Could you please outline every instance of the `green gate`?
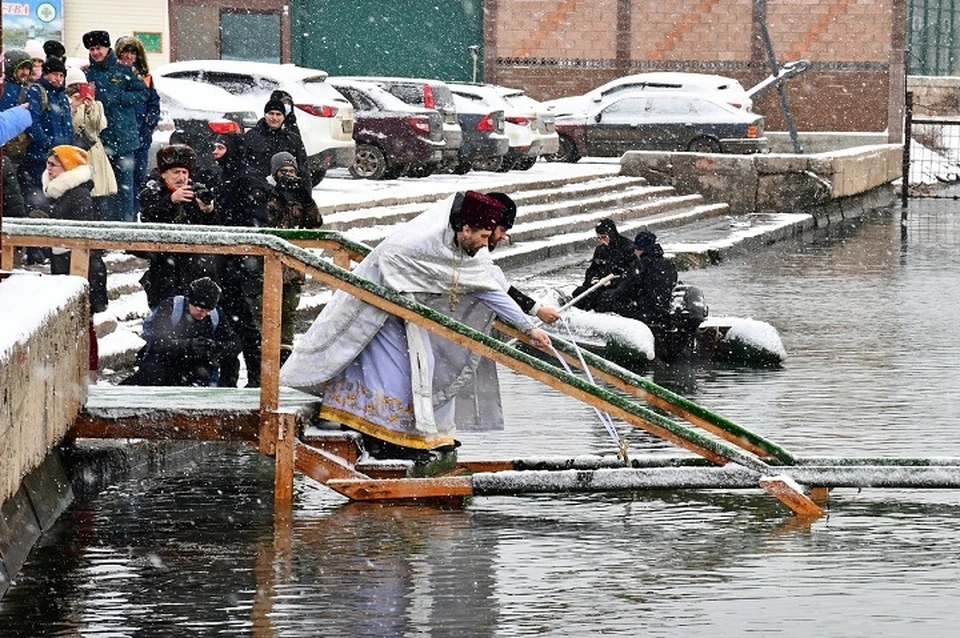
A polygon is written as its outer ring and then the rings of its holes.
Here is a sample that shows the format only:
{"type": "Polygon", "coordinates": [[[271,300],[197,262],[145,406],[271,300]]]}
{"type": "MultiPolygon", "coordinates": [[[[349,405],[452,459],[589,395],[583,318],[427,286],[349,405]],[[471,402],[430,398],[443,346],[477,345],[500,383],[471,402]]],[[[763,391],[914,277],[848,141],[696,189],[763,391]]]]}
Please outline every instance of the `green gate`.
{"type": "MultiPolygon", "coordinates": [[[[472,81],[474,72],[474,59],[469,47],[480,46],[479,57],[482,61],[483,27],[483,0],[310,0],[293,0],[292,4],[292,60],[299,65],[325,70],[331,75],[382,75],[431,78],[445,80],[472,81]]],[[[477,66],[477,80],[482,80],[482,65],[477,66]]]]}
{"type": "Polygon", "coordinates": [[[960,0],[909,0],[907,34],[907,75],[921,75],[942,76],[957,75],[960,70],[960,0]]]}

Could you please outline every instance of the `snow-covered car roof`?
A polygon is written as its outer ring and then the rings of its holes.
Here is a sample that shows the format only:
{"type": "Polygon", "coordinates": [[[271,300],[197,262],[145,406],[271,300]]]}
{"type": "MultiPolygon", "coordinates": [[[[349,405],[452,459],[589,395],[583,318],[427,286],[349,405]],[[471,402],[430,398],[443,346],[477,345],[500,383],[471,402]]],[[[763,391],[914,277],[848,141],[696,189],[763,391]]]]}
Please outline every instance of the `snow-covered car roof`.
{"type": "Polygon", "coordinates": [[[213,71],[265,77],[283,81],[299,82],[308,79],[326,79],[328,75],[325,71],[303,67],[292,64],[279,64],[230,60],[216,60],[208,59],[174,62],[163,65],[154,70],[154,75],[165,75],[179,71],[213,71]]]}
{"type": "Polygon", "coordinates": [[[368,95],[386,109],[396,111],[431,110],[433,109],[420,109],[404,102],[378,85],[372,82],[353,79],[348,79],[337,77],[328,77],[326,83],[336,89],[343,87],[352,87],[368,95]]]}
{"type": "Polygon", "coordinates": [[[178,107],[193,111],[245,112],[250,110],[246,102],[217,86],[201,82],[157,76],[154,80],[154,85],[166,107],[178,107]]]}

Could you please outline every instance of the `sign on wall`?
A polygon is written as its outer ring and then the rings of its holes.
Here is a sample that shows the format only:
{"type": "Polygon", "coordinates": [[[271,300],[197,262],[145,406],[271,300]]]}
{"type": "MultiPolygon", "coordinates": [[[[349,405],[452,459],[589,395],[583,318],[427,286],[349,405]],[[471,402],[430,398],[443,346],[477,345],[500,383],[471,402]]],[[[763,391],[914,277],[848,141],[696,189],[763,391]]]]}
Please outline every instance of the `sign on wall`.
{"type": "Polygon", "coordinates": [[[28,40],[35,39],[41,42],[51,39],[63,42],[63,0],[24,0],[14,1],[3,0],[2,5],[3,49],[22,48],[28,40]]]}

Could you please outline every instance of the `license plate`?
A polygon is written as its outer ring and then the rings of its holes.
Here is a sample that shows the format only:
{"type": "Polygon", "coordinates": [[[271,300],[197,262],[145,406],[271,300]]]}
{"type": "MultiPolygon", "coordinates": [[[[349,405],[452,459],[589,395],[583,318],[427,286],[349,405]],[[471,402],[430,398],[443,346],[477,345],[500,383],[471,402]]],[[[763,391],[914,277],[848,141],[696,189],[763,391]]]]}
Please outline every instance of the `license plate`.
{"type": "Polygon", "coordinates": [[[342,120],[342,129],[344,133],[348,135],[352,135],[353,130],[354,126],[354,120],[342,120]]]}

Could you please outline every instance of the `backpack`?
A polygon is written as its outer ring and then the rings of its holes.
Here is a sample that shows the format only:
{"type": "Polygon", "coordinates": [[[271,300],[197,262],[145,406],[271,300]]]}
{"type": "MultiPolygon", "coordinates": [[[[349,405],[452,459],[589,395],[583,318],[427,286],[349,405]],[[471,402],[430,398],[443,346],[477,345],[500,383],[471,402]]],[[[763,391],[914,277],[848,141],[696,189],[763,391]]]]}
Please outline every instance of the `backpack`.
{"type": "MultiPolygon", "coordinates": [[[[32,138],[25,130],[9,141],[2,147],[5,154],[13,159],[17,159],[21,157],[32,142],[32,138]]],[[[17,105],[24,104],[27,100],[28,91],[35,84],[26,84],[21,87],[18,96],[17,105]]],[[[41,111],[46,111],[49,107],[49,102],[46,90],[42,85],[37,85],[40,91],[41,101],[41,111]]]]}

